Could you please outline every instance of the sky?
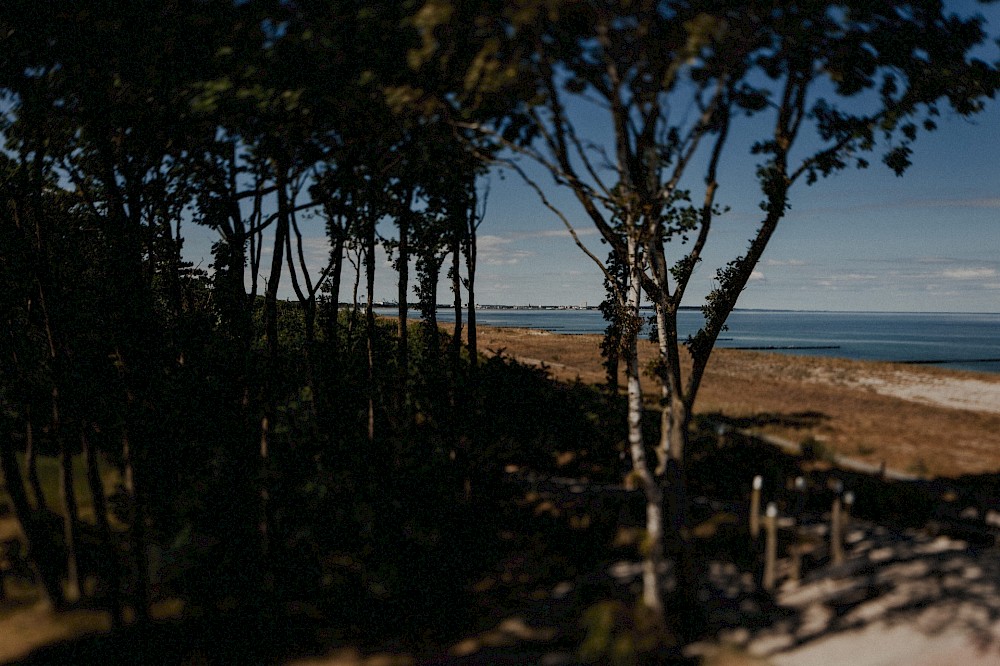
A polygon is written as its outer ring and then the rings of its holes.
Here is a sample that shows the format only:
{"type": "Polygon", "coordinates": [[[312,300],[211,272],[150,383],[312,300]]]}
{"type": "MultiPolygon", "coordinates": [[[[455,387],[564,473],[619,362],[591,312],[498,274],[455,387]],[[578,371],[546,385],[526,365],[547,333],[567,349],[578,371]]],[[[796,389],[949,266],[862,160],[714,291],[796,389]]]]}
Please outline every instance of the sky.
{"type": "MultiPolygon", "coordinates": [[[[867,170],[846,171],[810,186],[798,182],[790,195],[791,208],[779,226],[738,305],[744,308],[811,310],[1000,312],[1000,104],[992,103],[986,112],[971,121],[946,116],[937,132],[923,137],[915,144],[914,165],[900,178],[875,160],[867,170]]],[[[489,207],[482,230],[480,255],[483,265],[477,280],[480,303],[596,303],[604,297],[599,269],[575,245],[557,217],[534,202],[534,194],[509,173],[502,181],[493,174],[489,207]]],[[[717,201],[732,210],[718,218],[703,261],[693,278],[688,305],[696,305],[712,287],[716,268],[741,254],[760,220],[760,195],[752,176],[755,160],[731,150],[729,174],[721,177],[717,201]]],[[[600,257],[607,255],[594,229],[575,204],[566,198],[564,207],[586,244],[600,257]]]]}
{"type": "MultiPolygon", "coordinates": [[[[936,132],[921,135],[914,146],[913,165],[903,177],[897,177],[875,157],[867,170],[847,170],[810,186],[798,182],[791,191],[790,206],[737,305],[741,308],[805,310],[947,312],[1000,312],[1000,103],[990,102],[985,112],[969,120],[944,110],[936,132]]],[[[574,244],[562,223],[513,172],[493,170],[488,176],[489,200],[479,235],[476,289],[478,304],[534,305],[595,305],[605,297],[600,269],[574,244]]],[[[730,208],[714,225],[705,256],[692,281],[685,305],[697,306],[712,287],[716,269],[742,253],[760,221],[760,195],[754,175],[757,158],[747,153],[754,127],[738,128],[723,158],[717,202],[730,208]]],[[[578,231],[580,237],[599,258],[608,254],[596,231],[567,191],[561,191],[547,175],[524,164],[578,231]]],[[[320,221],[304,222],[309,264],[321,268],[329,251],[320,221]]],[[[381,251],[375,300],[393,300],[396,295],[395,277],[381,251]]],[[[578,106],[580,127],[592,138],[606,136],[600,115],[578,106]]],[[[208,266],[210,239],[189,233],[187,255],[196,262],[208,266]]],[[[1000,34],[1000,4],[974,8],[989,19],[988,33],[1000,34]]],[[[349,300],[352,276],[346,275],[341,300],[349,300]]],[[[279,295],[294,297],[285,277],[279,295]]],[[[980,54],[991,61],[997,59],[995,47],[980,54]]],[[[951,3],[956,11],[967,11],[971,3],[951,3]]],[[[442,284],[441,302],[452,301],[442,284]]],[[[391,223],[379,230],[391,236],[391,223]]]]}

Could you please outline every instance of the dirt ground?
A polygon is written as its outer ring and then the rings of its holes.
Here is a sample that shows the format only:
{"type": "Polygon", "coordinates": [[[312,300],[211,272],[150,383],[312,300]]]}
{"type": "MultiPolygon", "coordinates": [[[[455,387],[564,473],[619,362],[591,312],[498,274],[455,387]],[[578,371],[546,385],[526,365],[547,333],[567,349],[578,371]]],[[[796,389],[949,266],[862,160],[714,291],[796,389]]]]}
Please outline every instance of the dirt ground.
{"type": "MultiPolygon", "coordinates": [[[[696,414],[716,414],[745,424],[755,431],[800,443],[812,437],[836,454],[914,474],[929,476],[952,476],[1000,471],[1000,375],[946,370],[939,368],[719,349],[710,362],[695,408],[696,414]]],[[[546,365],[557,379],[595,383],[604,381],[599,335],[567,335],[527,329],[479,328],[479,347],[484,354],[499,351],[527,363],[546,365]]],[[[641,344],[640,357],[644,366],[653,359],[656,349],[646,340],[641,344]]],[[[648,376],[643,388],[654,400],[658,385],[648,376]]]]}
{"type": "MultiPolygon", "coordinates": [[[[812,438],[840,456],[928,477],[1000,472],[1000,376],[910,366],[718,349],[710,363],[695,413],[716,416],[760,433],[799,443],[812,438]]],[[[780,591],[776,607],[795,621],[772,622],[760,631],[740,630],[702,653],[706,664],[814,664],[955,663],[957,657],[965,664],[996,663],[1000,631],[995,550],[975,551],[962,542],[929,535],[888,533],[877,525],[858,526],[849,541],[848,567],[780,591]],[[923,625],[936,619],[942,613],[953,621],[926,631],[923,625]],[[988,636],[985,652],[971,638],[988,636]],[[927,579],[939,580],[939,587],[928,588],[927,579]]],[[[501,352],[528,364],[545,365],[556,379],[596,384],[605,381],[599,350],[600,335],[564,335],[521,329],[479,328],[480,350],[486,354],[501,352]]],[[[0,614],[0,664],[20,659],[35,648],[107,629],[107,614],[90,609],[57,614],[34,601],[34,595],[8,582],[8,598],[0,614]]],[[[524,663],[507,647],[540,640],[517,617],[507,618],[477,639],[471,655],[464,641],[450,650],[450,663],[524,663]]],[[[416,664],[412,655],[396,652],[365,654],[348,647],[319,659],[299,663],[350,664],[416,664]]],[[[9,538],[17,532],[11,516],[0,517],[0,536],[9,538]]],[[[655,357],[653,345],[644,341],[641,353],[644,365],[655,357]]],[[[651,377],[645,383],[650,405],[655,404],[657,386],[651,377]]],[[[177,614],[178,608],[163,609],[156,613],[164,618],[177,614]]]]}

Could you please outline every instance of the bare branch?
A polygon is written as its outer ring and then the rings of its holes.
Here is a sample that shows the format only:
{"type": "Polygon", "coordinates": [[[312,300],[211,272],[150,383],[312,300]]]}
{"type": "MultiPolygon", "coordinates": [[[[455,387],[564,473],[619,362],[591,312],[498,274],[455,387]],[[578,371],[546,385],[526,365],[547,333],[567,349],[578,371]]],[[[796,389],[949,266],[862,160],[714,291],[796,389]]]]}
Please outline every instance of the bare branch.
{"type": "MultiPolygon", "coordinates": [[[[578,179],[574,174],[565,172],[562,168],[532,148],[523,146],[506,139],[497,131],[477,123],[455,122],[454,126],[474,131],[495,141],[512,152],[527,157],[549,171],[557,183],[568,186],[574,189],[581,188],[590,199],[599,201],[605,205],[611,205],[611,200],[594,189],[586,183],[578,179]]],[[[484,154],[472,145],[472,150],[478,159],[485,162],[504,163],[503,160],[484,154]]]]}
{"type": "Polygon", "coordinates": [[[716,111],[717,106],[723,98],[727,83],[727,77],[720,77],[718,81],[710,103],[706,105],[696,124],[694,125],[680,148],[681,155],[676,163],[670,179],[660,190],[659,197],[664,204],[671,198],[688,164],[694,155],[712,117],[716,111]]]}
{"type": "Polygon", "coordinates": [[[686,261],[675,276],[677,287],[673,296],[674,306],[679,306],[694,270],[698,263],[705,245],[714,216],[713,210],[716,191],[718,187],[717,176],[717,170],[723,148],[727,139],[731,121],[730,110],[728,105],[724,110],[725,115],[721,129],[715,143],[706,173],[706,188],[701,211],[701,225],[694,245],[686,257],[686,261]]]}
{"type": "MultiPolygon", "coordinates": [[[[256,226],[251,226],[248,232],[252,234],[261,232],[271,225],[278,217],[280,213],[276,212],[270,215],[256,226]]],[[[316,201],[312,201],[294,206],[289,209],[289,214],[315,207],[322,205],[322,202],[316,201]]]]}
{"type": "MultiPolygon", "coordinates": [[[[576,230],[562,211],[549,201],[540,185],[526,174],[518,164],[510,160],[496,160],[496,162],[516,172],[528,186],[534,190],[544,205],[560,219],[577,246],[597,265],[614,289],[617,297],[622,295],[618,293],[617,283],[607,266],[595,255],[586,246],[581,240],[576,230]]],[[[605,229],[601,229],[603,235],[605,229]]]]}
{"type": "MultiPolygon", "coordinates": [[[[296,268],[293,260],[291,242],[291,234],[285,234],[285,246],[286,258],[290,277],[293,288],[297,297],[300,302],[304,303],[308,300],[302,291],[299,284],[296,268]]],[[[301,241],[299,247],[301,253],[301,241]]],[[[300,236],[299,240],[302,241],[300,236]]]]}
{"type": "Polygon", "coordinates": [[[570,124],[568,127],[568,136],[587,172],[591,179],[609,200],[612,196],[610,190],[603,182],[586,153],[586,149],[576,132],[574,126],[570,124]]]}
{"type": "Polygon", "coordinates": [[[62,164],[69,174],[72,181],[77,188],[79,194],[93,214],[100,219],[102,216],[94,200],[89,194],[79,173],[69,162],[64,160],[62,164]]]}

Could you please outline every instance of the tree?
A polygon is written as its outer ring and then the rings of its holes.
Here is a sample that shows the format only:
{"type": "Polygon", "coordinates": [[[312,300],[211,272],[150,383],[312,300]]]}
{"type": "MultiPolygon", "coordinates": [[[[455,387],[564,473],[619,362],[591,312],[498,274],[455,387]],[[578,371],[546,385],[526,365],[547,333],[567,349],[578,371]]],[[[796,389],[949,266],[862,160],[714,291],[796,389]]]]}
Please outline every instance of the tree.
{"type": "MultiPolygon", "coordinates": [[[[479,132],[513,154],[528,158],[548,171],[558,186],[567,187],[627,273],[628,292],[617,297],[633,323],[623,345],[628,351],[629,440],[634,472],[647,498],[647,537],[651,543],[645,569],[643,603],[661,613],[661,588],[657,576],[660,533],[676,538],[684,578],[686,510],[684,458],[695,399],[715,342],[788,206],[792,185],[867,164],[866,154],[880,147],[885,164],[899,175],[908,167],[912,144],[920,132],[933,130],[941,104],[962,116],[973,115],[996,87],[996,71],[968,54],[984,38],[979,19],[949,16],[935,0],[900,3],[851,0],[806,3],[664,2],[521,3],[502,7],[430,0],[414,19],[424,37],[424,63],[462,83],[439,98],[459,127],[479,132]],[[745,252],[717,270],[717,287],[705,298],[702,329],[686,342],[678,338],[677,315],[718,214],[719,164],[747,158],[725,154],[732,133],[769,125],[772,129],[753,144],[751,163],[761,187],[763,217],[745,252]],[[649,464],[640,428],[642,401],[634,344],[639,318],[640,288],[655,306],[660,353],[657,375],[662,386],[663,412],[658,465],[649,464]],[[583,120],[582,107],[603,118],[606,136],[585,134],[595,120],[583,120]],[[662,530],[660,496],[666,488],[668,530],[662,530]],[[703,167],[700,197],[693,193],[698,169],[703,167]]],[[[518,164],[508,160],[573,232],[568,213],[552,207],[542,187],[518,164]]],[[[584,248],[612,285],[616,277],[606,264],[584,248]]],[[[682,595],[695,595],[690,578],[677,585],[682,595]]],[[[421,100],[426,91],[410,89],[398,94],[421,100]]]]}
{"type": "Polygon", "coordinates": [[[471,364],[474,370],[478,365],[478,352],[476,308],[475,284],[477,264],[477,236],[478,230],[484,219],[487,207],[489,191],[488,185],[480,195],[473,182],[473,190],[471,195],[464,233],[463,250],[466,260],[466,273],[465,284],[468,294],[467,343],[471,364]]]}

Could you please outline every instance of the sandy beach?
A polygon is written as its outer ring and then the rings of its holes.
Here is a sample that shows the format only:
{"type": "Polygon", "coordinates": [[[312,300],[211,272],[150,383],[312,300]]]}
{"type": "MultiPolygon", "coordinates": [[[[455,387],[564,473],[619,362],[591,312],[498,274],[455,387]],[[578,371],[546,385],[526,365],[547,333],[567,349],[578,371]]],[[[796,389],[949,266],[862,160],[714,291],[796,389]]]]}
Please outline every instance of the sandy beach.
{"type": "MultiPolygon", "coordinates": [[[[1000,471],[1000,375],[948,370],[932,367],[719,349],[712,357],[695,408],[696,414],[720,416],[737,422],[754,431],[798,443],[812,438],[840,456],[923,476],[953,476],[1000,471]]],[[[525,363],[547,366],[553,376],[566,381],[604,382],[598,335],[564,335],[535,330],[485,327],[479,329],[480,350],[487,354],[500,351],[525,363]]],[[[643,365],[652,360],[656,351],[649,341],[642,341],[640,355],[643,365]]],[[[657,387],[650,377],[643,386],[653,400],[657,387]]]]}
{"type": "MultiPolygon", "coordinates": [[[[855,666],[876,666],[907,663],[926,665],[1000,663],[995,549],[971,548],[968,543],[919,530],[899,531],[859,521],[848,537],[848,565],[820,570],[810,581],[783,585],[773,599],[787,618],[764,627],[745,617],[742,627],[721,635],[702,652],[703,664],[715,666],[849,664],[855,666]]],[[[940,477],[996,473],[1000,468],[1000,375],[944,370],[939,368],[718,349],[709,365],[695,412],[732,420],[753,431],[796,444],[813,437],[841,458],[897,470],[911,476],[940,477]]],[[[516,329],[482,329],[483,349],[502,350],[526,363],[546,366],[558,379],[595,383],[605,381],[599,350],[600,336],[572,336],[516,329]]],[[[640,353],[644,364],[654,357],[653,344],[643,342],[640,353]]],[[[657,386],[651,378],[643,385],[653,403],[657,386]]]]}

